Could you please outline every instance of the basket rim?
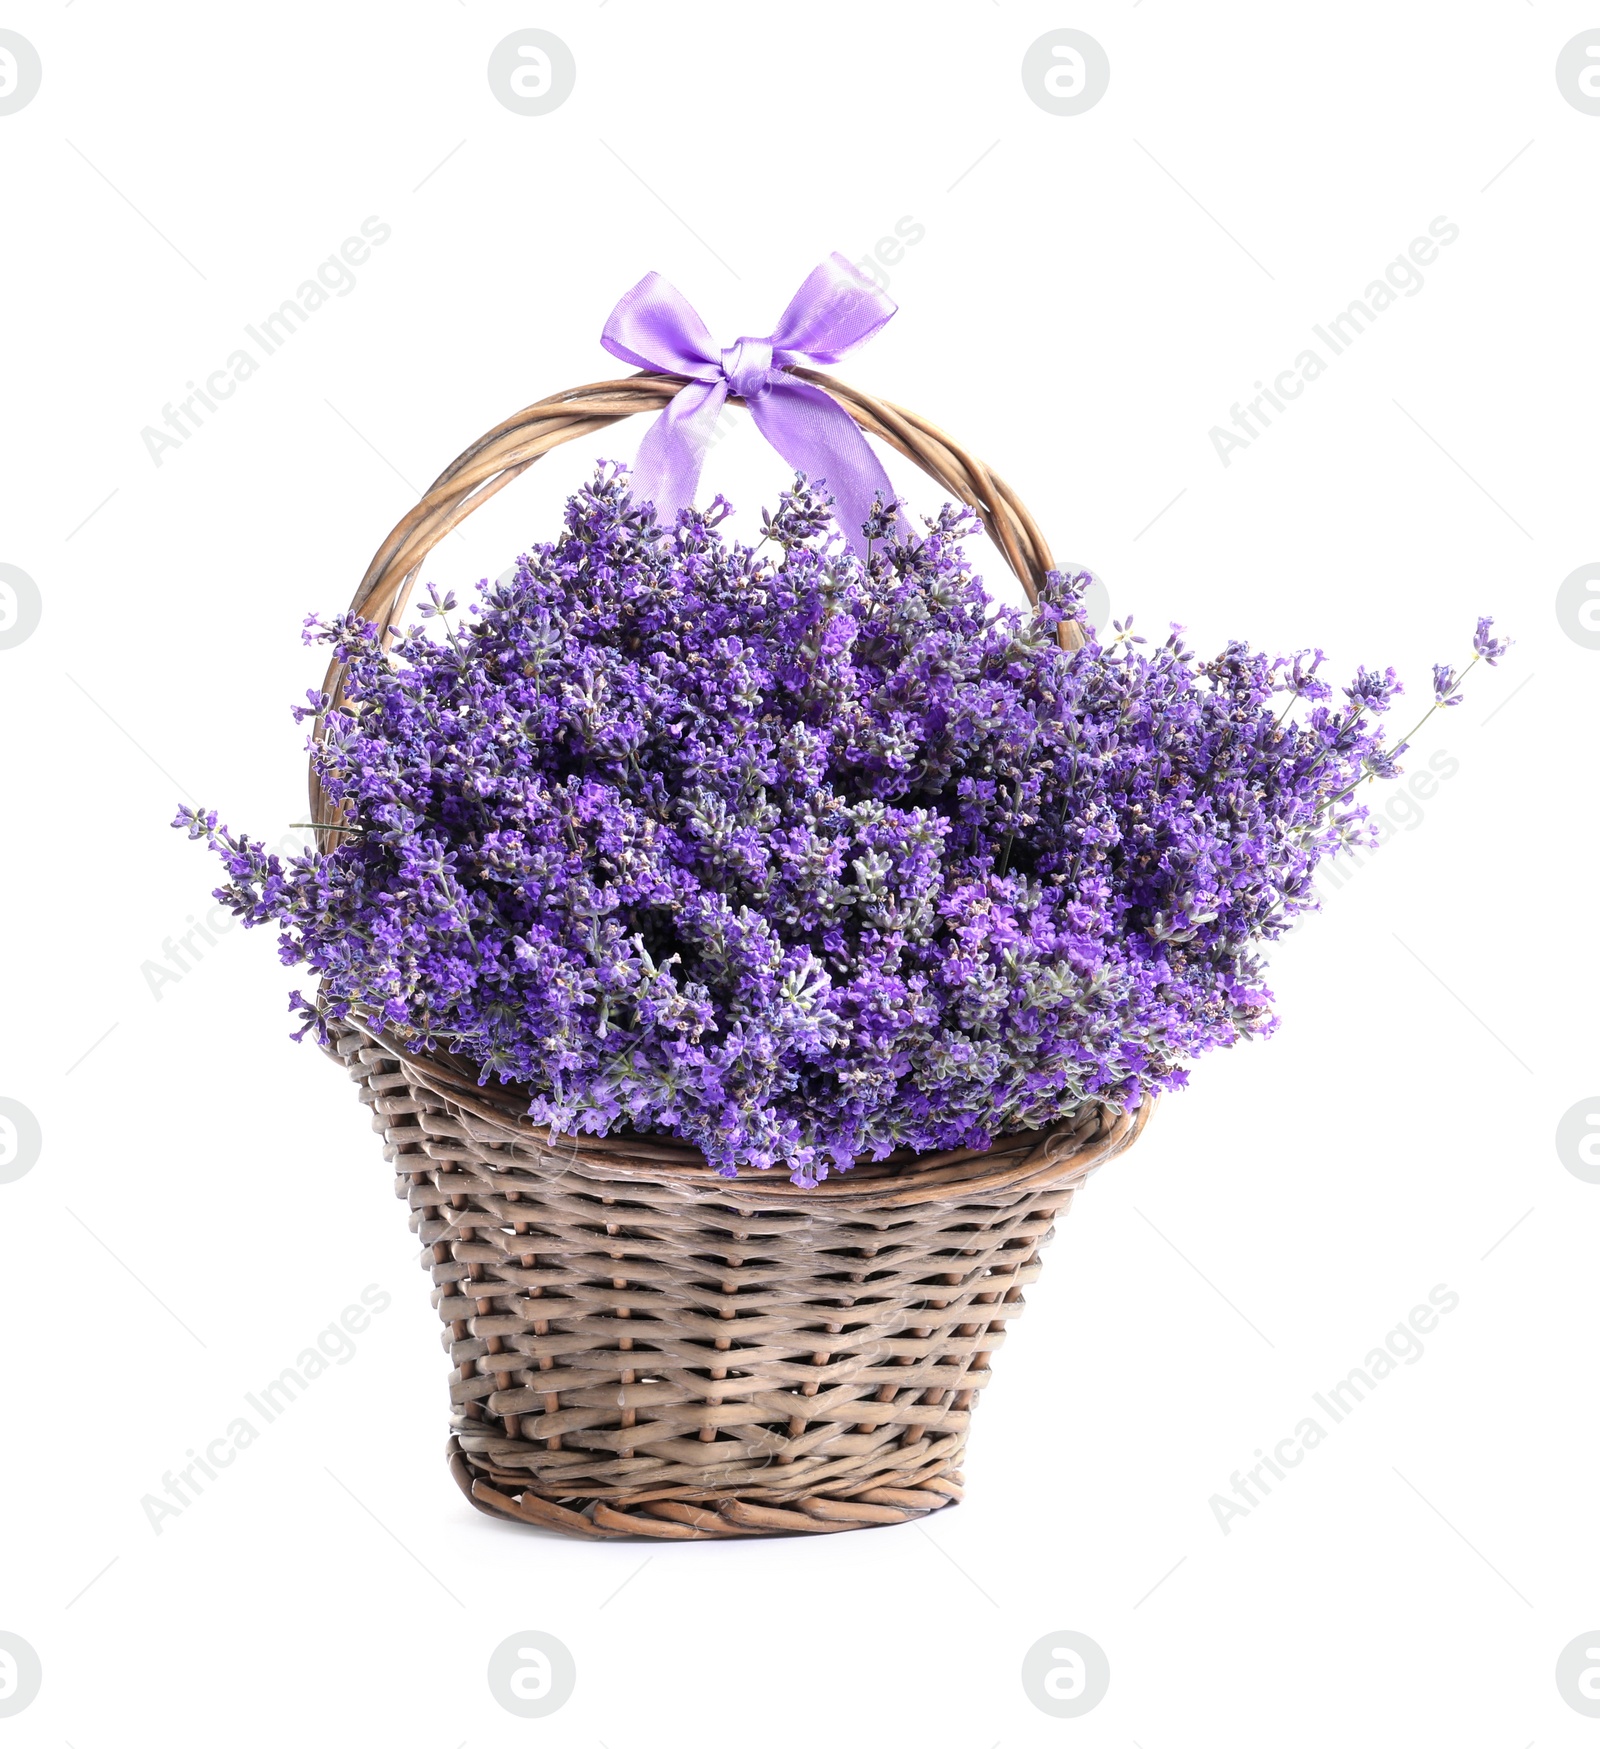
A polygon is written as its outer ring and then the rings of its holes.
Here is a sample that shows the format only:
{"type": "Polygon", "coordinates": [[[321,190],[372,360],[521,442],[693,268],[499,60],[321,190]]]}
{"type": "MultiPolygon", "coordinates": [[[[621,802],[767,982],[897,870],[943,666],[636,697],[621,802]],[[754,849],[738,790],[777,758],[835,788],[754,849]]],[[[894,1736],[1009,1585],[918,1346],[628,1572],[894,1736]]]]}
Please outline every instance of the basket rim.
{"type": "MultiPolygon", "coordinates": [[[[562,1170],[623,1185],[630,1181],[670,1185],[686,1194],[724,1201],[791,1201],[800,1206],[852,1202],[897,1207],[984,1194],[1071,1186],[1133,1144],[1156,1108],[1160,1096],[1149,1093],[1131,1113],[1094,1102],[1093,1128],[1081,1112],[1042,1127],[998,1136],[989,1148],[917,1153],[904,1150],[881,1161],[861,1159],[850,1169],[808,1187],[794,1185],[782,1168],[739,1167],[733,1176],[723,1176],[698,1149],[663,1135],[556,1136],[518,1110],[520,1083],[480,1086],[469,1061],[440,1050],[413,1051],[370,1021],[349,1013],[332,1022],[329,1031],[356,1034],[395,1059],[407,1080],[443,1101],[477,1139],[533,1153],[542,1163],[565,1161],[562,1170]]],[[[515,1152],[507,1158],[508,1169],[523,1165],[515,1152]]]]}

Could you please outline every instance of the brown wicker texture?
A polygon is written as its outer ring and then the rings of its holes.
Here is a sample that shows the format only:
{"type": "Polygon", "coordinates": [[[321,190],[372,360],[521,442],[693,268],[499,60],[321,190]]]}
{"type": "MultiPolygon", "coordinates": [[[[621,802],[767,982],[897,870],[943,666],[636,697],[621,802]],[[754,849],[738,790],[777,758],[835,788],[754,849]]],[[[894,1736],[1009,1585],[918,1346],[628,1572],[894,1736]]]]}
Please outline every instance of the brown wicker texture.
{"type": "MultiPolygon", "coordinates": [[[[1059,1216],[1088,1173],[1132,1143],[1152,1108],[1127,1116],[1096,1105],[1050,1128],[1000,1139],[990,1150],[894,1156],[802,1190],[777,1171],[720,1178],[698,1151],[666,1136],[553,1137],[526,1119],[527,1091],[478,1084],[475,1066],[440,1052],[414,1055],[383,1034],[341,1022],[329,1050],[356,1080],[411,1209],[452,1359],[450,1469],[470,1500],[492,1516],[594,1538],[692,1539],[842,1530],[909,1521],[958,1500],[971,1407],[1059,1216]]],[[[647,374],[554,395],[506,421],[459,457],[384,542],[357,591],[352,609],[393,632],[425,556],[466,515],[549,450],[666,403],[683,379],[647,374]]],[[[799,372],[832,391],[865,431],[892,444],[980,514],[1032,600],[1052,560],[1041,533],[1006,484],[932,425],[817,373],[799,372]]],[[[335,820],[312,778],[312,820],[324,828],[335,820]]],[[[335,664],[324,689],[339,697],[344,675],[335,664]]]]}
{"type": "Polygon", "coordinates": [[[771,1172],[721,1179],[693,1151],[616,1138],[551,1139],[519,1115],[526,1103],[439,1056],[416,1057],[379,1035],[343,1029],[332,1046],[370,1103],[430,1269],[453,1363],[451,1468],[469,1499],[497,1516],[588,1535],[684,1538],[841,1529],[911,1520],[960,1498],[960,1469],[973,1403],[1058,1216],[1089,1171],[1130,1144],[1145,1120],[1094,1108],[1077,1122],[1006,1139],[990,1150],[863,1164],[808,1191],[771,1172]]]}

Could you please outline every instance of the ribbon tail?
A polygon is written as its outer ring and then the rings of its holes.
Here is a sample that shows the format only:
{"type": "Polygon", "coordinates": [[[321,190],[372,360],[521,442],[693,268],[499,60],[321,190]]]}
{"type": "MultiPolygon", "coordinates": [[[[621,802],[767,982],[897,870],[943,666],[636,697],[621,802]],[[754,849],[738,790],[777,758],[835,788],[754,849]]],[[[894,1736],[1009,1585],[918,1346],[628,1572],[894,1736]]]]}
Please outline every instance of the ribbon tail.
{"type": "Polygon", "coordinates": [[[867,552],[863,529],[877,499],[887,505],[896,497],[885,470],[852,418],[834,398],[814,385],[781,375],[773,381],[769,390],[747,402],[759,432],[783,459],[814,482],[822,480],[834,500],[834,514],[851,548],[863,558],[867,552]]]}
{"type": "Polygon", "coordinates": [[[669,529],[680,510],[693,505],[703,462],[728,391],[726,381],[692,382],[677,393],[647,431],[639,449],[631,477],[635,501],[654,503],[658,522],[669,529]]]}

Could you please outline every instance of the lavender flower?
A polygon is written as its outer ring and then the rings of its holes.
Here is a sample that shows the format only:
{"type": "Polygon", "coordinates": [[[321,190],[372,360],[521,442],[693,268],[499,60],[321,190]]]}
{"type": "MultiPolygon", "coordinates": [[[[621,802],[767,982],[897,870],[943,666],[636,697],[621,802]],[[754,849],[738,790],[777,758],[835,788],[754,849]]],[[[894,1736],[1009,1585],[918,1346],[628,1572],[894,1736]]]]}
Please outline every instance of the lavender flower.
{"type": "Polygon", "coordinates": [[[1274,666],[1288,669],[1286,676],[1279,684],[1279,689],[1288,693],[1292,699],[1301,699],[1313,702],[1325,700],[1332,696],[1332,688],[1317,675],[1317,670],[1325,659],[1322,649],[1297,652],[1291,666],[1282,660],[1274,666]]]}
{"type": "Polygon", "coordinates": [[[358,1014],[416,1052],[442,1046],[527,1089],[530,1117],[561,1132],[664,1132],[694,1143],[720,1168],[781,1167],[802,1185],[895,1150],[975,1147],[1097,1102],[1123,1108],[1185,1081],[1189,1059],[1275,1026],[1255,949],[1314,904],[1311,875],[1320,858],[1369,837],[1350,790],[1393,765],[1374,720],[1399,689],[1393,674],[1361,671],[1335,707],[1316,653],[1277,662],[1238,643],[1200,664],[1174,631],[1153,645],[1124,624],[1066,654],[1053,627],[1075,619],[1088,576],[1050,576],[1034,614],[994,609],[961,550],[972,520],[947,506],[918,540],[901,537],[892,505],[874,513],[865,560],[831,534],[823,495],[797,478],[751,548],[722,537],[723,500],[663,527],[606,465],[568,505],[563,530],[450,624],[454,600],[429,592],[442,642],[419,627],[383,652],[373,627],[350,615],[307,626],[348,664],[343,701],[308,694],[316,774],[342,822],[333,849],[284,861],[189,808],[174,823],[212,844],[229,874],[217,896],[251,925],[277,924],[283,963],[309,967],[318,993],[290,998],[306,1030],[358,1014]]]}
{"type": "Polygon", "coordinates": [[[1380,749],[1368,755],[1365,761],[1365,769],[1368,776],[1388,780],[1400,776],[1403,770],[1398,761],[1408,751],[1409,743],[1403,742],[1392,749],[1380,749]]]}
{"type": "Polygon", "coordinates": [[[1404,690],[1396,677],[1393,668],[1389,668],[1381,675],[1369,671],[1364,667],[1360,667],[1354,681],[1344,689],[1345,695],[1353,704],[1380,714],[1388,711],[1395,697],[1404,690]]]}
{"type": "Polygon", "coordinates": [[[1497,664],[1499,659],[1510,647],[1510,640],[1493,638],[1490,634],[1490,629],[1494,622],[1490,616],[1479,617],[1473,639],[1474,659],[1482,659],[1492,666],[1497,664]]]}

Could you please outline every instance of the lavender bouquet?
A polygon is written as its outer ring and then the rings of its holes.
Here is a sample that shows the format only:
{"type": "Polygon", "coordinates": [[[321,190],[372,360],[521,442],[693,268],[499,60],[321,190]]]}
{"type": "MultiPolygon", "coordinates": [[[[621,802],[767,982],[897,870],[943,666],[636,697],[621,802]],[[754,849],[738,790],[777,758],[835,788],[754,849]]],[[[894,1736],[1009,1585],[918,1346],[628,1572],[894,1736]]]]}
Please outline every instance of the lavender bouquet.
{"type": "MultiPolygon", "coordinates": [[[[351,615],[307,626],[348,665],[344,699],[309,694],[315,770],[340,819],[335,849],[284,860],[188,808],[175,821],[220,852],[231,880],[216,894],[250,925],[277,924],[282,959],[318,974],[316,998],[290,997],[309,1030],[353,1016],[416,1052],[442,1047],[527,1090],[529,1117],[559,1133],[659,1132],[695,1145],[719,1168],[780,1167],[802,1186],[891,1151],[986,1147],[997,1135],[1052,1123],[1092,1101],[1125,1108],[1186,1080],[1189,1059],[1276,1025],[1256,950],[1312,905],[1317,861],[1368,837],[1355,787],[1398,769],[1378,721],[1400,689],[1393,672],[1359,671],[1336,700],[1316,651],[1276,660],[1236,643],[1199,662],[1173,633],[1153,647],[1124,623],[1069,654],[1056,638],[1091,578],[1053,574],[1031,614],[994,607],[961,550],[972,523],[949,506],[913,538],[891,504],[876,507],[859,554],[838,537],[822,494],[799,476],[752,546],[724,538],[725,500],[662,525],[609,464],[568,504],[562,532],[465,611],[431,591],[423,626],[384,649],[375,627],[351,615]]],[[[1436,668],[1433,709],[1459,703],[1461,675],[1436,668]]],[[[1506,646],[1480,620],[1472,659],[1494,662],[1506,646]]]]}

